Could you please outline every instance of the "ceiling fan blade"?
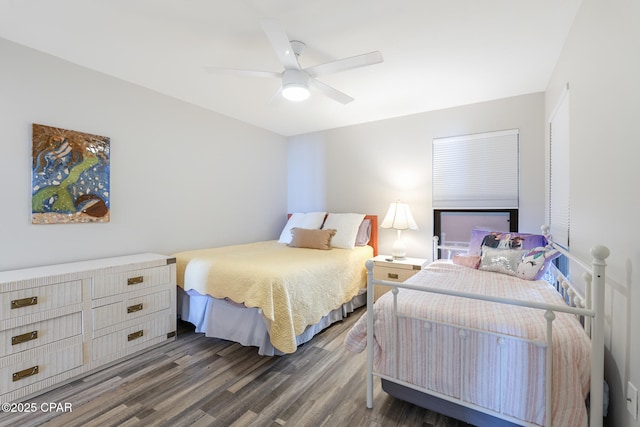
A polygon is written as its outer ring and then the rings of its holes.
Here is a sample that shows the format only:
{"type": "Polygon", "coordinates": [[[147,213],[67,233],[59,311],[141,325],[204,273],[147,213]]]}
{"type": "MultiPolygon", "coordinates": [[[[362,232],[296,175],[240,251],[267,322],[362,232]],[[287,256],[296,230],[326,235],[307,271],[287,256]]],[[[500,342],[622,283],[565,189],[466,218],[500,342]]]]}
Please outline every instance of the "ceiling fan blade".
{"type": "Polygon", "coordinates": [[[265,71],[253,70],[237,69],[218,67],[205,67],[205,70],[210,73],[221,74],[235,75],[239,76],[260,77],[275,77],[280,78],[282,74],[277,72],[265,71]]]}
{"type": "Polygon", "coordinates": [[[285,69],[300,69],[300,66],[285,30],[278,21],[271,19],[266,19],[261,21],[262,27],[278,57],[285,69]]]}
{"type": "Polygon", "coordinates": [[[382,54],[378,51],[363,54],[326,63],[307,68],[305,70],[311,77],[315,77],[328,74],[335,73],[383,62],[382,54]]]}
{"type": "Polygon", "coordinates": [[[355,99],[348,95],[326,84],[314,79],[310,79],[309,84],[322,92],[325,95],[334,100],[343,104],[347,104],[353,101],[355,99]]]}
{"type": "Polygon", "coordinates": [[[282,96],[282,87],[279,87],[277,91],[271,96],[267,102],[267,105],[279,105],[284,99],[282,96]]]}

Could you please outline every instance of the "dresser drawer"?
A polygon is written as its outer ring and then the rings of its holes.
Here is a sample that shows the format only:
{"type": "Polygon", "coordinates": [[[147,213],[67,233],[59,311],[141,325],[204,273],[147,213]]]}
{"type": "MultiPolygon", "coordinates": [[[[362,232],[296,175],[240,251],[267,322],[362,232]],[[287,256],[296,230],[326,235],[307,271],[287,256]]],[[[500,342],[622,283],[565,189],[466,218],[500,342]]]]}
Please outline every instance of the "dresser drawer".
{"type": "Polygon", "coordinates": [[[93,360],[108,359],[113,353],[133,351],[146,342],[161,337],[166,337],[168,332],[175,330],[171,328],[169,317],[166,311],[160,313],[155,317],[142,323],[93,339],[93,360]]]}
{"type": "Polygon", "coordinates": [[[163,266],[153,267],[144,269],[128,271],[128,272],[96,276],[93,281],[92,294],[92,298],[95,299],[118,294],[166,284],[171,282],[171,273],[170,266],[165,265],[163,266]]]}
{"type": "MultiPolygon", "coordinates": [[[[420,271],[427,263],[426,259],[414,258],[410,258],[394,259],[385,255],[379,255],[374,258],[373,278],[376,280],[382,280],[392,282],[400,283],[405,281],[420,271]]],[[[376,284],[374,287],[374,302],[382,295],[393,288],[392,286],[380,285],[376,284]]]]}
{"type": "Polygon", "coordinates": [[[5,320],[28,315],[48,310],[77,304],[82,302],[82,282],[78,280],[18,290],[0,294],[0,320],[5,320]]]}
{"type": "Polygon", "coordinates": [[[2,357],[71,337],[82,334],[82,312],[77,312],[71,314],[22,326],[16,327],[8,330],[0,331],[0,357],[2,357]]]}
{"type": "Polygon", "coordinates": [[[403,282],[414,275],[418,271],[407,269],[391,268],[375,266],[374,271],[374,280],[383,280],[395,282],[403,282]]]}
{"type": "Polygon", "coordinates": [[[49,378],[82,365],[83,357],[82,337],[78,336],[58,342],[51,346],[45,346],[39,349],[26,351],[21,354],[10,356],[0,359],[0,394],[4,394],[49,378]]]}
{"type": "Polygon", "coordinates": [[[120,301],[110,304],[94,308],[92,311],[93,321],[93,330],[96,331],[106,327],[151,314],[155,312],[170,308],[171,296],[168,289],[160,292],[129,298],[124,301],[120,301]]]}

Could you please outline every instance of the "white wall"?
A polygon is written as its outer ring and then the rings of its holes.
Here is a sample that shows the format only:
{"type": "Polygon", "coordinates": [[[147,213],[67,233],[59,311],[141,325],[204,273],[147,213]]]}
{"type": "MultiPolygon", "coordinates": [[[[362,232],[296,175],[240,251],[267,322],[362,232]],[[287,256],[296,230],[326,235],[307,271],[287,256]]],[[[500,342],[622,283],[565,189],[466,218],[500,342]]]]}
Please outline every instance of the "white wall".
{"type": "Polygon", "coordinates": [[[31,266],[148,251],[168,254],[185,249],[276,238],[286,220],[286,141],[283,137],[67,62],[22,46],[0,39],[0,127],[2,135],[0,163],[3,188],[0,206],[0,271],[31,266]],[[111,137],[111,222],[102,224],[31,225],[31,126],[36,123],[111,137]]]}
{"type": "MultiPolygon", "coordinates": [[[[437,138],[510,129],[520,129],[521,180],[520,185],[520,231],[538,232],[544,218],[544,93],[537,93],[466,106],[412,115],[289,138],[289,211],[307,211],[321,209],[336,212],[359,212],[379,215],[380,222],[390,203],[398,199],[408,203],[420,230],[403,232],[408,249],[408,256],[430,258],[433,227],[431,199],[431,163],[432,139],[437,138]],[[293,165],[308,164],[306,168],[293,165]],[[309,164],[310,157],[316,160],[309,164]]],[[[380,253],[389,253],[396,236],[394,230],[379,230],[380,253]]]]}
{"type": "Polygon", "coordinates": [[[590,259],[589,248],[596,243],[607,245],[611,249],[607,270],[608,285],[606,290],[607,326],[605,376],[611,390],[610,413],[606,423],[610,426],[638,426],[640,422],[633,419],[626,409],[626,385],[629,380],[640,387],[640,244],[640,232],[637,226],[640,215],[640,166],[640,117],[638,105],[640,98],[640,2],[628,0],[585,0],[576,18],[547,90],[546,103],[546,118],[550,116],[567,81],[570,87],[570,158],[571,250],[585,259],[590,259]]]}
{"type": "Polygon", "coordinates": [[[300,212],[323,211],[326,206],[326,182],[325,175],[327,171],[323,138],[321,134],[311,134],[301,138],[296,138],[296,144],[288,144],[288,161],[287,166],[288,182],[288,198],[289,212],[300,212]]]}

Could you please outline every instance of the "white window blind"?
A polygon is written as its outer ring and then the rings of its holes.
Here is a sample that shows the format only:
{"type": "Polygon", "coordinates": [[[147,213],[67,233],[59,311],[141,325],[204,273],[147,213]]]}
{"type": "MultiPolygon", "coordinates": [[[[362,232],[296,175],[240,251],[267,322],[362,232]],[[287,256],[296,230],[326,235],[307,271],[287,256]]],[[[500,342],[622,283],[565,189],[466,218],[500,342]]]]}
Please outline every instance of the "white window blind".
{"type": "Polygon", "coordinates": [[[446,138],[433,139],[433,171],[432,182],[433,190],[432,199],[434,209],[499,208],[518,208],[519,174],[518,130],[503,131],[446,138]]]}
{"type": "Polygon", "coordinates": [[[549,156],[549,187],[548,216],[547,221],[550,228],[550,232],[554,240],[565,248],[569,248],[570,215],[569,160],[569,143],[570,139],[569,128],[569,92],[565,91],[549,122],[550,141],[549,156]]]}

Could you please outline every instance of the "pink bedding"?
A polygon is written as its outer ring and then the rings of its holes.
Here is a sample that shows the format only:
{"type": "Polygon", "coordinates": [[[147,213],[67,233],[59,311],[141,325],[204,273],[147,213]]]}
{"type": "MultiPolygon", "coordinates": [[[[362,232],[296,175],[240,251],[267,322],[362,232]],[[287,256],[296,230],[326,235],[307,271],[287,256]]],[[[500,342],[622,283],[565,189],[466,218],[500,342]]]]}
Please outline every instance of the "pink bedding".
{"type": "MultiPolygon", "coordinates": [[[[546,326],[543,310],[513,306],[417,291],[401,289],[398,294],[399,311],[425,320],[400,319],[398,323],[398,363],[397,376],[390,337],[396,335],[392,319],[393,296],[390,291],[376,302],[374,312],[374,363],[375,371],[440,394],[462,400],[508,417],[543,425],[545,414],[545,347],[524,341],[522,337],[545,342],[546,326]],[[489,331],[499,335],[491,335],[482,331],[489,331]],[[463,333],[457,325],[466,328],[463,333]]],[[[589,386],[590,364],[590,341],[577,319],[571,314],[557,313],[553,325],[553,426],[587,426],[585,399],[589,386]]],[[[444,261],[437,261],[406,281],[408,283],[521,300],[563,305],[562,297],[545,281],[527,281],[503,274],[476,270],[444,261]]],[[[350,351],[361,352],[366,346],[366,316],[363,316],[348,334],[345,344],[350,351]]]]}

